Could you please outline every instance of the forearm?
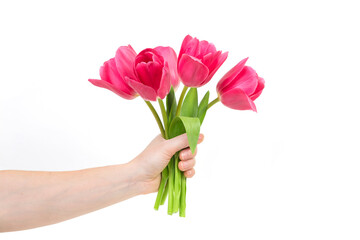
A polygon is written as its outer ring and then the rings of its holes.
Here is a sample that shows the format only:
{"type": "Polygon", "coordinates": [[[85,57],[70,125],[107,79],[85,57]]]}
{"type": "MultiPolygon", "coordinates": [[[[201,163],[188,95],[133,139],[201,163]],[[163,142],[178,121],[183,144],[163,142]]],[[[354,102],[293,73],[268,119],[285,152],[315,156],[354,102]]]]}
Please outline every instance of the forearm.
{"type": "Polygon", "coordinates": [[[125,164],[87,169],[75,171],[63,172],[16,171],[0,171],[0,232],[21,230],[31,228],[47,225],[59,222],[100,209],[132,197],[146,192],[145,184],[141,182],[137,176],[136,169],[131,163],[125,164]]]}

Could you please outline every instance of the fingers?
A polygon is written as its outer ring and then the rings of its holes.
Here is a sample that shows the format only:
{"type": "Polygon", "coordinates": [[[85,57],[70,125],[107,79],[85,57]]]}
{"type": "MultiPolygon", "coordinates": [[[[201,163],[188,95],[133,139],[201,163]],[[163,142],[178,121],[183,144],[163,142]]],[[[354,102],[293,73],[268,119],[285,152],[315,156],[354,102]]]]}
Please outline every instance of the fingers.
{"type": "Polygon", "coordinates": [[[199,137],[198,144],[202,143],[204,139],[204,135],[201,133],[200,132],[199,137]]]}
{"type": "MultiPolygon", "coordinates": [[[[195,171],[194,167],[196,162],[195,157],[197,153],[197,148],[193,154],[190,149],[189,147],[188,149],[188,141],[186,133],[181,135],[171,139],[167,140],[166,141],[168,145],[168,149],[167,149],[171,155],[172,155],[181,150],[182,150],[179,155],[180,161],[178,166],[180,170],[184,172],[184,176],[187,178],[191,178],[195,175],[195,171]]],[[[202,143],[204,139],[204,135],[200,133],[198,141],[198,144],[202,143]]]]}
{"type": "Polygon", "coordinates": [[[185,177],[190,178],[194,176],[195,175],[195,171],[194,167],[196,163],[195,157],[191,159],[185,160],[180,161],[178,166],[181,171],[185,171],[184,172],[185,177]]]}
{"type": "MultiPolygon", "coordinates": [[[[166,141],[167,146],[167,150],[170,154],[171,155],[175,154],[176,152],[181,150],[189,146],[187,136],[185,133],[174,138],[167,140],[166,141]]],[[[205,135],[201,134],[200,133],[198,143],[201,143],[203,140],[205,135]]]]}
{"type": "Polygon", "coordinates": [[[191,152],[190,148],[185,148],[187,149],[182,150],[179,155],[180,159],[180,160],[184,160],[185,161],[191,159],[195,157],[197,153],[197,148],[196,148],[194,153],[191,152]]]}
{"type": "Polygon", "coordinates": [[[195,158],[192,159],[184,161],[180,161],[178,165],[179,169],[182,171],[186,171],[190,170],[195,166],[196,162],[195,158]]]}
{"type": "Polygon", "coordinates": [[[190,169],[192,170],[185,171],[184,174],[186,178],[192,178],[195,174],[195,169],[190,169]]]}

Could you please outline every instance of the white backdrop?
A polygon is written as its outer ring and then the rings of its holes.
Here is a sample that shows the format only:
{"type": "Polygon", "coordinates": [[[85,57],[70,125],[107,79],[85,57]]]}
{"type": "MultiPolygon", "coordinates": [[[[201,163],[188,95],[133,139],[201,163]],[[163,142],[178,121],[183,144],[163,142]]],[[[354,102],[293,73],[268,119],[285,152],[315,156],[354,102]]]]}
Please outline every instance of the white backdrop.
{"type": "Polygon", "coordinates": [[[133,101],[124,100],[109,91],[92,86],[86,79],[99,77],[98,70],[104,61],[112,57],[119,46],[131,43],[137,52],[147,47],[171,45],[178,53],[183,38],[188,34],[214,43],[217,48],[229,52],[229,57],[209,84],[200,90],[201,94],[210,88],[212,100],[216,94],[214,87],[223,74],[243,58],[250,56],[248,63],[267,81],[264,93],[255,101],[259,113],[232,110],[218,104],[210,110],[202,128],[206,140],[199,147],[195,177],[188,181],[187,218],[167,215],[164,207],[158,213],[152,209],[156,194],[140,196],[98,211],[62,223],[30,230],[0,234],[0,240],[31,239],[190,239],[212,237],[234,239],[360,239],[360,208],[359,101],[359,67],[360,61],[359,12],[353,1],[195,1],[101,1],[0,1],[0,169],[47,170],[72,170],[127,162],[137,155],[158,133],[157,126],[146,106],[139,97],[133,101]]]}

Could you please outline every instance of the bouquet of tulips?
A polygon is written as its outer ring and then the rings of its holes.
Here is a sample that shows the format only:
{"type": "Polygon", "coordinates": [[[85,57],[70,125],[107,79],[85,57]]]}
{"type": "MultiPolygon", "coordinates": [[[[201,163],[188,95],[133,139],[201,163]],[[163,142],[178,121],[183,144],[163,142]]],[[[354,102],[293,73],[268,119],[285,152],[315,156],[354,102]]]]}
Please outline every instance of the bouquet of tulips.
{"type": "MultiPolygon", "coordinates": [[[[217,85],[217,97],[209,103],[209,90],[199,103],[197,89],[209,82],[215,73],[227,58],[228,52],[217,51],[214,45],[206,41],[201,41],[188,35],[184,39],[178,56],[171,47],[163,47],[147,48],[137,54],[130,45],[119,47],[114,57],[105,62],[100,69],[100,80],[94,79],[88,79],[93,85],[107,89],[126,99],[131,100],[140,95],[144,100],[155,118],[163,138],[169,139],[184,133],[187,134],[190,149],[194,153],[200,133],[200,127],[204,120],[207,110],[219,101],[229,108],[240,110],[251,110],[256,111],[256,107],[253,101],[260,95],[264,87],[264,79],[258,76],[254,69],[245,65],[247,58],[242,60],[221,78],[217,85]],[[175,96],[175,91],[179,86],[181,80],[184,86],[178,101],[175,96]],[[151,102],[158,101],[161,111],[162,121],[151,102]]],[[[185,217],[186,201],[186,179],[183,173],[178,169],[179,157],[178,152],[171,159],[167,167],[163,170],[154,208],[158,210],[159,206],[163,204],[168,197],[168,215],[179,212],[180,217],[185,217]]]]}

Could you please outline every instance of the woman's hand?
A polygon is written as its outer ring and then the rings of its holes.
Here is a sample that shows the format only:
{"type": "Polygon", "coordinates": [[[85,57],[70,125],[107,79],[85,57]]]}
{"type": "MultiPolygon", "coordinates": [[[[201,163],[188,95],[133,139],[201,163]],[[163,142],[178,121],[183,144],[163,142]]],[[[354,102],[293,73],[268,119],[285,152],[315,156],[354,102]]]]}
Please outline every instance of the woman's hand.
{"type": "MultiPolygon", "coordinates": [[[[188,147],[188,140],[186,134],[183,134],[179,136],[168,140],[166,140],[159,135],[147,146],[143,152],[139,154],[136,158],[129,163],[131,165],[137,169],[137,173],[138,179],[144,183],[144,193],[148,193],[157,192],[160,183],[162,170],[166,167],[170,160],[173,155],[177,152],[181,150],[179,157],[180,159],[178,167],[182,171],[184,171],[185,176],[188,178],[194,177],[195,172],[194,168],[195,164],[195,158],[197,151],[197,149],[193,155],[188,147]]],[[[200,134],[199,138],[198,143],[202,142],[204,138],[204,134],[200,134]]]]}

